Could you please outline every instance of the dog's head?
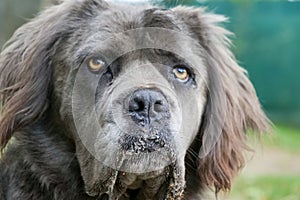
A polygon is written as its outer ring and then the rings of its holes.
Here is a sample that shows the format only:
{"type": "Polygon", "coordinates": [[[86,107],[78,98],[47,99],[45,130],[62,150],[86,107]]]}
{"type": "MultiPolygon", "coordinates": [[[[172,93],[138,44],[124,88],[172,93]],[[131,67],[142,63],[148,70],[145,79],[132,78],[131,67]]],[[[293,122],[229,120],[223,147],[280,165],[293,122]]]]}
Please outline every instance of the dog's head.
{"type": "Polygon", "coordinates": [[[118,176],[116,172],[121,171],[130,175],[124,177],[121,184],[135,188],[137,178],[142,180],[153,179],[164,173],[161,182],[166,182],[171,171],[176,171],[183,179],[186,166],[195,169],[193,173],[201,183],[221,189],[229,189],[234,176],[244,164],[243,151],[246,147],[246,130],[250,128],[261,132],[267,128],[268,122],[260,107],[255,91],[243,69],[239,67],[229,49],[230,41],[227,37],[230,33],[218,25],[227,20],[222,16],[206,13],[204,9],[180,7],[169,10],[144,6],[116,5],[99,0],[70,0],[48,9],[32,21],[18,29],[1,54],[0,63],[0,86],[2,109],[0,145],[3,149],[14,133],[37,122],[46,113],[53,113],[60,126],[64,128],[66,135],[74,140],[77,155],[87,192],[92,195],[100,194],[103,182],[114,182],[112,176],[118,176]]]}

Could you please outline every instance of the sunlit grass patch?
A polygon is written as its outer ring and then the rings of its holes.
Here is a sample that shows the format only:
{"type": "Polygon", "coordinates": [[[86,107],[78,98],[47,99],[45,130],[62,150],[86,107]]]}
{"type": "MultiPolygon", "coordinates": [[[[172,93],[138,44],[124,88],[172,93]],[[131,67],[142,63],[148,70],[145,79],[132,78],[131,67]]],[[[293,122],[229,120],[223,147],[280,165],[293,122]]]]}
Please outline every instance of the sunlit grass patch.
{"type": "MultiPolygon", "coordinates": [[[[300,164],[299,167],[299,173],[296,173],[295,166],[299,162],[300,146],[300,128],[295,128],[288,126],[280,125],[276,125],[272,134],[263,136],[261,145],[263,148],[259,150],[254,148],[255,151],[262,152],[267,149],[269,154],[273,152],[275,154],[270,157],[266,157],[266,159],[271,159],[269,163],[276,163],[281,165],[279,166],[274,166],[277,170],[269,172],[265,174],[263,173],[253,173],[253,171],[247,171],[235,180],[231,194],[225,200],[300,200],[300,164]],[[291,155],[287,158],[282,158],[283,155],[291,155]],[[278,159],[277,162],[272,162],[274,159],[278,159]],[[289,166],[291,166],[291,171],[289,171],[289,166]]],[[[259,165],[267,164],[258,162],[256,163],[252,163],[252,170],[256,166],[260,169],[259,165]]],[[[264,160],[262,161],[268,162],[268,160],[264,160]]],[[[249,137],[254,139],[256,137],[249,137]]],[[[263,170],[267,170],[265,167],[263,170]]]]}
{"type": "MultiPolygon", "coordinates": [[[[263,137],[263,140],[264,144],[270,147],[281,148],[279,149],[295,152],[300,152],[300,128],[294,128],[286,126],[280,125],[278,125],[274,127],[274,130],[272,135],[267,135],[263,137]]],[[[299,169],[300,171],[300,167],[299,165],[299,169]]]]}
{"type": "Polygon", "coordinates": [[[227,199],[230,200],[300,200],[300,177],[294,176],[283,176],[277,175],[279,176],[274,176],[256,177],[252,178],[248,177],[247,178],[243,177],[238,178],[234,184],[231,194],[227,199]]]}

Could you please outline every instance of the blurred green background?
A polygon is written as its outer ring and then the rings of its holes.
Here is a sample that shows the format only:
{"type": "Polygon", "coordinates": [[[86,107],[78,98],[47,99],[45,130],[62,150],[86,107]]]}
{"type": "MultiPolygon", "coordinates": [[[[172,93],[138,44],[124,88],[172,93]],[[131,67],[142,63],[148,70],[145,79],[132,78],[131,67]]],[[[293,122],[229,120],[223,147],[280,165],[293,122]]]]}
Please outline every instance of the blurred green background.
{"type": "MultiPolygon", "coordinates": [[[[274,123],[274,135],[263,137],[263,145],[250,144],[256,149],[256,153],[247,155],[249,159],[249,164],[235,182],[232,193],[222,198],[232,200],[300,200],[300,66],[299,62],[300,56],[300,1],[292,0],[279,1],[241,0],[222,1],[186,0],[170,0],[160,1],[154,0],[152,1],[169,7],[178,5],[205,6],[211,11],[228,16],[230,20],[225,26],[230,30],[235,33],[233,50],[238,58],[240,65],[248,70],[250,78],[254,84],[263,107],[267,114],[274,123]]],[[[34,16],[47,2],[40,0],[0,0],[0,45],[2,46],[16,28],[34,16]]]]}

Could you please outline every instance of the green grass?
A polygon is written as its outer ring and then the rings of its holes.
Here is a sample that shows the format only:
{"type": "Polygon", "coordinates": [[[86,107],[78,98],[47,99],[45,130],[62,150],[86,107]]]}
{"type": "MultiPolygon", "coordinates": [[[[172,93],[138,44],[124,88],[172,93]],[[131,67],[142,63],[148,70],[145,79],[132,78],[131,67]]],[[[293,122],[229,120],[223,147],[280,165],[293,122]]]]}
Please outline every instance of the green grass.
{"type": "MultiPolygon", "coordinates": [[[[278,148],[284,150],[295,152],[300,152],[300,128],[294,128],[286,126],[281,125],[277,125],[274,129],[273,134],[271,135],[264,136],[263,140],[264,144],[270,147],[273,147],[278,148]]],[[[300,171],[300,167],[299,165],[299,169],[300,171]]]]}
{"type": "MultiPolygon", "coordinates": [[[[243,175],[237,178],[234,182],[233,188],[230,195],[225,200],[300,200],[300,175],[296,175],[282,176],[279,174],[259,176],[251,176],[251,174],[243,175]]],[[[276,125],[274,128],[273,134],[269,135],[264,135],[262,145],[265,148],[274,148],[278,150],[281,150],[294,155],[300,155],[300,128],[293,128],[288,126],[280,125],[276,125]]],[[[300,164],[299,166],[299,172],[300,170],[300,164]]]]}
{"type": "Polygon", "coordinates": [[[246,177],[248,178],[242,177],[239,178],[235,181],[231,195],[226,199],[231,200],[300,200],[300,177],[290,176],[268,176],[264,177],[258,177],[254,178],[246,177]]]}

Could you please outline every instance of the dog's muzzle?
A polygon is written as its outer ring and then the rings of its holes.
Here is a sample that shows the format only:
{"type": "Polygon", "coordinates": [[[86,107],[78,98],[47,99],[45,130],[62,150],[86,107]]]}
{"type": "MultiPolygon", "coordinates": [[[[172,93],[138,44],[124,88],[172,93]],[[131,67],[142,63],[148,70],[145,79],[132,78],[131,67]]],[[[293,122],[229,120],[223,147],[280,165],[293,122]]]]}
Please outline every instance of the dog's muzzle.
{"type": "Polygon", "coordinates": [[[137,153],[144,152],[152,152],[164,147],[171,136],[170,135],[169,124],[170,126],[170,113],[168,101],[164,95],[160,90],[156,89],[143,89],[145,88],[135,90],[125,97],[124,108],[125,115],[129,116],[128,120],[131,120],[132,123],[129,123],[132,127],[128,133],[123,134],[119,141],[121,145],[123,150],[137,153]]]}

